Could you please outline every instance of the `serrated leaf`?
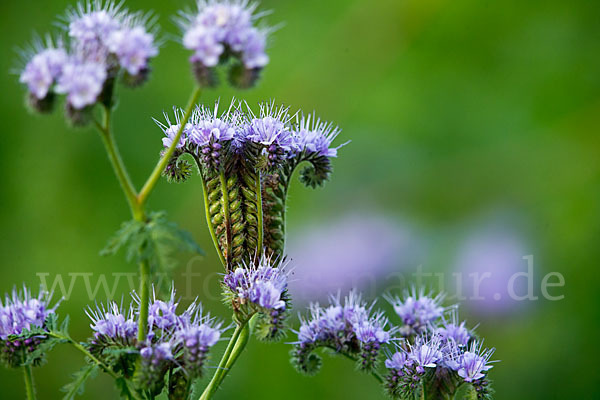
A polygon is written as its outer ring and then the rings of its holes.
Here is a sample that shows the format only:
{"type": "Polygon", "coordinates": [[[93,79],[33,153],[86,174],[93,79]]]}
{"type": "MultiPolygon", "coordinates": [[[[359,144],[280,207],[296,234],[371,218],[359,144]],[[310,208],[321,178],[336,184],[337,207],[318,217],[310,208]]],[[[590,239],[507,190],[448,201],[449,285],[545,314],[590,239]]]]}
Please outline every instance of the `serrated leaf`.
{"type": "Polygon", "coordinates": [[[98,365],[94,364],[88,364],[72,375],[73,377],[73,381],[63,386],[61,390],[66,393],[63,399],[66,400],[70,400],[74,399],[76,395],[82,395],[84,391],[85,384],[88,379],[93,378],[97,375],[99,369],[98,365]]]}
{"type": "Polygon", "coordinates": [[[150,214],[147,222],[131,221],[124,223],[114,236],[109,241],[106,247],[101,251],[101,255],[111,255],[117,253],[121,248],[125,248],[127,260],[139,262],[144,261],[148,262],[153,272],[169,271],[176,263],[173,257],[174,251],[186,251],[204,255],[203,251],[195,241],[190,233],[180,229],[175,223],[168,221],[164,212],[155,212],[150,214]]]}

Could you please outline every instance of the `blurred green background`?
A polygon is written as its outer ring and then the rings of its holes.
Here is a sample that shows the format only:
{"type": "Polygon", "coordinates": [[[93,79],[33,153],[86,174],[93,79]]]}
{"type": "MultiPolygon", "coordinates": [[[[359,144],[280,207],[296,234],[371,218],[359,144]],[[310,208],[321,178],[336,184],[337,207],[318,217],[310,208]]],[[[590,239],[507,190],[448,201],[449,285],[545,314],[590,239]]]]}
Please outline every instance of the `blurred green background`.
{"type": "MultiPolygon", "coordinates": [[[[380,215],[391,221],[408,221],[425,250],[401,271],[409,275],[420,265],[430,273],[460,268],[461,242],[483,231],[501,229],[518,242],[523,255],[533,253],[536,295],[546,272],[562,272],[566,286],[550,290],[564,300],[520,302],[502,310],[468,306],[463,314],[496,351],[495,358],[502,360],[490,373],[499,399],[598,398],[597,341],[599,330],[598,269],[600,154],[600,2],[580,0],[483,1],[479,0],[319,0],[287,1],[263,0],[260,8],[273,10],[269,23],[286,23],[274,36],[270,52],[271,61],[258,88],[242,93],[226,88],[204,92],[202,102],[239,97],[252,103],[271,98],[308,111],[313,110],[344,128],[340,141],[353,140],[340,153],[331,182],[322,190],[310,191],[295,184],[291,194],[288,226],[292,236],[308,223],[326,222],[350,214],[380,215]]],[[[37,274],[82,273],[135,272],[122,255],[104,259],[97,254],[120,223],[130,217],[98,136],[92,129],[77,130],[66,127],[60,111],[49,117],[30,116],[23,105],[24,89],[10,72],[17,58],[14,49],[29,42],[33,31],[46,32],[71,1],[3,1],[0,5],[0,118],[2,125],[0,200],[2,269],[1,292],[8,291],[15,284],[39,285],[37,274]]],[[[326,358],[321,374],[310,378],[298,375],[288,362],[289,345],[252,342],[217,398],[303,399],[308,398],[346,399],[385,398],[378,386],[342,359],[326,358]]],[[[114,118],[117,140],[134,182],[139,186],[156,163],[161,135],[151,119],[174,105],[184,105],[193,84],[186,53],[176,42],[167,41],[153,65],[152,81],[139,90],[119,90],[119,106],[114,118]]],[[[185,264],[202,275],[190,288],[215,314],[226,318],[230,313],[218,300],[218,265],[204,221],[201,188],[197,178],[179,186],[160,182],[150,201],[151,209],[165,210],[207,250],[206,258],[189,260],[185,255],[174,279],[181,294],[186,295],[185,264]]],[[[64,345],[51,353],[47,367],[35,371],[40,399],[61,398],[59,388],[82,363],[78,353],[64,345]]],[[[82,340],[89,335],[89,323],[81,309],[90,302],[83,280],[78,279],[59,313],[72,315],[71,335],[82,340]]],[[[170,17],[190,1],[127,0],[130,9],[151,9],[159,14],[163,32],[178,33],[170,17]]],[[[20,371],[1,370],[1,399],[24,398],[20,371]]],[[[89,384],[85,399],[117,398],[109,379],[102,375],[89,384]]],[[[121,298],[128,285],[118,285],[114,297],[121,298]]]]}

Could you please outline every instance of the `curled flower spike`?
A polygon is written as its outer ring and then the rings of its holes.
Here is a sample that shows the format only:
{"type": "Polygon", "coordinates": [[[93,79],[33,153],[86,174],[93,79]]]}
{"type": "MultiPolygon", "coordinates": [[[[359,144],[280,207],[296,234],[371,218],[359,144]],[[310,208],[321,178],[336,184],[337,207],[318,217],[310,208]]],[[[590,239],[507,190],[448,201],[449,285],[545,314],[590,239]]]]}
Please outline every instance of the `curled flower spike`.
{"type": "Polygon", "coordinates": [[[310,318],[301,320],[300,330],[296,331],[298,337],[292,357],[294,363],[299,371],[311,374],[317,372],[314,368],[320,365],[312,351],[320,347],[325,347],[359,360],[359,366],[362,370],[371,371],[376,368],[381,345],[391,342],[395,328],[386,328],[389,322],[381,312],[372,313],[373,304],[369,305],[363,301],[361,295],[355,291],[351,291],[342,303],[339,296],[330,296],[330,305],[324,309],[317,304],[310,305],[310,318]]]}
{"type": "Polygon", "coordinates": [[[185,48],[192,50],[193,54],[190,58],[196,78],[202,86],[214,87],[217,83],[214,68],[219,64],[225,64],[230,57],[236,60],[230,68],[229,77],[232,84],[242,88],[253,86],[258,77],[260,70],[268,64],[269,59],[266,53],[267,37],[270,29],[256,27],[255,22],[264,14],[253,14],[258,4],[250,3],[246,0],[197,0],[197,10],[193,12],[180,12],[177,22],[183,33],[182,42],[185,48]]]}
{"type": "Polygon", "coordinates": [[[130,305],[127,311],[120,305],[113,301],[103,305],[96,305],[95,309],[88,308],[86,313],[93,323],[90,326],[94,332],[95,340],[94,345],[99,345],[102,341],[105,345],[109,342],[118,342],[125,345],[132,344],[137,335],[137,325],[135,321],[134,308],[130,305]]]}
{"type": "Polygon", "coordinates": [[[24,285],[20,293],[15,287],[10,295],[6,294],[3,302],[0,298],[0,359],[7,367],[16,367],[26,364],[38,364],[42,361],[44,354],[36,354],[35,350],[49,338],[44,333],[48,331],[48,322],[55,313],[58,303],[50,307],[51,295],[48,291],[41,290],[35,298],[29,289],[24,285]]]}
{"type": "Polygon", "coordinates": [[[340,129],[329,122],[322,121],[316,117],[314,112],[306,116],[298,117],[294,130],[294,147],[297,152],[304,152],[309,157],[313,156],[332,157],[337,157],[337,150],[347,144],[348,142],[342,144],[336,147],[331,147],[331,144],[340,133],[340,129]]]}

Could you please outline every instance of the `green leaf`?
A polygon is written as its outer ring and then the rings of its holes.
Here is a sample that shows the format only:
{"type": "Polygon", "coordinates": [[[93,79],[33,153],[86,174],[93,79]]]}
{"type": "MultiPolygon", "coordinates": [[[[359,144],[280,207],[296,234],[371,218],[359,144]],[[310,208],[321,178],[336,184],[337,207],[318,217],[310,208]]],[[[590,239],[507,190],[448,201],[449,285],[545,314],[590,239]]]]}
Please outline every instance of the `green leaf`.
{"type": "Polygon", "coordinates": [[[121,248],[125,249],[127,261],[144,262],[148,262],[153,272],[163,272],[171,270],[176,264],[173,254],[177,251],[185,251],[204,255],[203,251],[195,241],[190,233],[180,229],[176,224],[167,220],[165,212],[155,212],[150,214],[147,220],[143,222],[133,220],[123,223],[121,227],[109,241],[105,248],[101,251],[101,255],[112,255],[118,252],[121,248]]]}
{"type": "Polygon", "coordinates": [[[85,384],[88,379],[93,378],[97,375],[99,369],[98,365],[94,364],[88,364],[72,375],[73,377],[73,381],[65,385],[61,390],[66,393],[63,399],[68,400],[74,399],[76,395],[82,395],[84,391],[85,384]]]}

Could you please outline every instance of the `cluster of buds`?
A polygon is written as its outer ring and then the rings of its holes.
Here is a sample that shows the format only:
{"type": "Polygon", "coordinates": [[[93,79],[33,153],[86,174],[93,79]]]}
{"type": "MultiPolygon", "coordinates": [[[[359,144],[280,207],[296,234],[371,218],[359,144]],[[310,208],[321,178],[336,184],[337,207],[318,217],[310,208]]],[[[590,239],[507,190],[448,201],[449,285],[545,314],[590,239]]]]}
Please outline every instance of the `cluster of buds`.
{"type": "Polygon", "coordinates": [[[50,307],[51,295],[45,291],[40,291],[37,297],[33,297],[29,289],[24,286],[21,292],[14,289],[10,295],[6,294],[3,302],[0,298],[0,358],[7,367],[17,367],[27,362],[38,363],[42,360],[43,354],[35,355],[35,351],[39,348],[40,344],[48,339],[47,333],[47,323],[49,316],[53,315],[58,304],[50,307]]]}
{"type": "Polygon", "coordinates": [[[93,354],[125,377],[133,377],[140,390],[147,390],[157,396],[165,387],[165,377],[169,376],[169,392],[183,389],[187,394],[192,381],[201,377],[210,348],[218,342],[224,330],[221,323],[203,313],[201,305],[197,302],[192,303],[183,313],[177,313],[178,304],[173,291],[166,302],[155,297],[149,306],[148,315],[148,334],[142,342],[138,340],[139,299],[134,295],[132,304],[126,309],[112,301],[106,306],[97,306],[95,310],[89,310],[88,314],[92,321],[91,327],[95,333],[87,346],[93,354]]]}
{"type": "Polygon", "coordinates": [[[374,303],[370,305],[363,301],[361,295],[352,290],[342,303],[339,295],[330,297],[329,305],[323,308],[316,304],[310,304],[310,318],[302,320],[300,328],[297,332],[298,339],[294,344],[294,349],[292,353],[292,361],[299,371],[306,374],[312,374],[317,373],[321,363],[320,358],[313,352],[319,348],[328,348],[336,352],[358,360],[358,367],[365,371],[373,371],[377,366],[377,359],[382,345],[390,343],[397,328],[388,327],[388,321],[382,312],[373,312],[374,303]]]}
{"type": "Polygon", "coordinates": [[[149,60],[159,54],[153,31],[147,27],[153,25],[153,20],[147,15],[133,13],[110,1],[103,3],[99,0],[68,10],[64,27],[67,39],[52,40],[49,36],[45,41],[37,39],[31,49],[23,53],[25,65],[20,74],[20,81],[27,86],[31,106],[42,113],[51,111],[55,102],[56,94],[65,94],[67,115],[74,124],[83,125],[90,122],[92,107],[99,102],[108,107],[112,102],[112,96],[116,79],[120,74],[125,85],[136,86],[147,80],[149,69],[149,60]]]}
{"type": "Polygon", "coordinates": [[[268,64],[269,59],[266,53],[267,38],[270,29],[256,26],[256,22],[264,13],[255,14],[256,4],[249,4],[247,0],[227,0],[223,1],[205,0],[197,0],[197,10],[193,12],[182,12],[178,21],[183,33],[183,44],[185,48],[193,51],[190,61],[196,78],[201,86],[208,87],[213,87],[217,85],[216,65],[228,63],[230,58],[234,60],[229,67],[229,79],[232,85],[241,88],[247,88],[253,86],[257,80],[261,70],[268,64]]]}
{"type": "Polygon", "coordinates": [[[307,161],[308,165],[301,173],[301,180],[306,186],[314,187],[324,184],[331,172],[331,159],[337,156],[337,147],[332,147],[332,143],[340,131],[334,125],[320,121],[314,115],[302,116],[297,113],[291,116],[287,107],[275,106],[273,102],[260,105],[259,113],[255,114],[248,105],[234,102],[226,111],[219,113],[218,104],[213,108],[198,106],[193,112],[187,124],[181,128],[182,110],[176,109],[173,123],[166,115],[166,123],[157,122],[165,134],[162,145],[169,147],[181,129],[182,133],[173,156],[164,172],[170,180],[178,181],[189,177],[191,165],[181,157],[185,154],[190,155],[198,167],[203,183],[209,228],[218,245],[219,254],[228,272],[241,264],[256,261],[264,252],[267,256],[281,259],[283,255],[285,203],[292,174],[299,165],[307,161]]]}

